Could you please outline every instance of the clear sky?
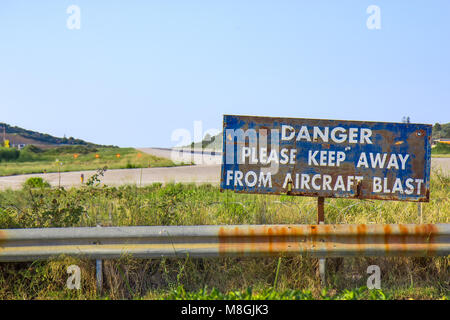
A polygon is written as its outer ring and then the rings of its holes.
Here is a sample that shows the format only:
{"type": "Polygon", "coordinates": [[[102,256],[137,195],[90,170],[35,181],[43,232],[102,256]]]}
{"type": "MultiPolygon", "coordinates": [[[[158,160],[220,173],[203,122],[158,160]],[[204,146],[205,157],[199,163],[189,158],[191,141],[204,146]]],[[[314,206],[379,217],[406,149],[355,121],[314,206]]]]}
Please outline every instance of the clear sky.
{"type": "Polygon", "coordinates": [[[142,147],[175,145],[170,136],[175,129],[184,128],[193,131],[193,121],[203,121],[203,129],[221,128],[223,114],[230,114],[398,122],[405,116],[418,123],[450,122],[450,1],[376,0],[326,0],[292,1],[218,0],[102,1],[98,0],[38,1],[0,0],[0,121],[58,136],[71,136],[98,143],[142,147]],[[380,7],[381,29],[369,29],[365,23],[371,14],[365,11],[371,4],[380,7]],[[80,29],[68,29],[66,20],[72,15],[65,12],[71,4],[80,7],[80,29]]]}

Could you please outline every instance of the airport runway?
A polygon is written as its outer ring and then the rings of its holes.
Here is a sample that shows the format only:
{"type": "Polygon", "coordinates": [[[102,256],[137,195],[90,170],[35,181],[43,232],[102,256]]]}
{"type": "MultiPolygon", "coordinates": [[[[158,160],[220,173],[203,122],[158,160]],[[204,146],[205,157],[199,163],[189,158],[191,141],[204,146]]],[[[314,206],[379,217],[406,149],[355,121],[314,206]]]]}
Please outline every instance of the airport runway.
{"type": "MultiPolygon", "coordinates": [[[[156,182],[167,183],[171,182],[178,183],[195,183],[200,184],[204,183],[219,184],[220,178],[220,164],[221,156],[218,154],[208,155],[202,159],[198,153],[185,153],[185,162],[192,161],[199,164],[187,166],[134,169],[121,169],[107,170],[101,180],[103,184],[114,186],[127,184],[140,185],[148,185],[156,182]]],[[[58,173],[47,173],[45,174],[32,174],[0,177],[0,189],[17,189],[21,188],[24,181],[30,177],[35,176],[41,177],[47,181],[53,186],[59,186],[59,177],[58,173]]],[[[78,186],[82,185],[80,176],[83,172],[85,181],[96,171],[79,171],[77,172],[61,172],[60,179],[61,186],[67,187],[78,186]]],[[[432,170],[441,170],[450,174],[450,158],[432,158],[432,170]]],[[[139,150],[156,156],[170,158],[172,150],[160,148],[140,148],[139,150]]]]}
{"type": "MultiPolygon", "coordinates": [[[[107,170],[101,180],[102,183],[110,186],[117,186],[126,184],[141,185],[147,185],[158,182],[165,183],[195,183],[200,184],[205,183],[218,184],[220,180],[220,171],[221,155],[207,154],[202,157],[201,153],[193,152],[186,152],[182,154],[176,154],[178,159],[187,163],[191,162],[200,164],[195,165],[172,167],[164,167],[128,169],[117,169],[107,170]]],[[[91,170],[88,171],[62,172],[59,177],[59,173],[31,174],[0,177],[0,190],[11,189],[20,189],[25,180],[31,177],[41,177],[50,183],[53,187],[60,185],[64,187],[81,186],[81,174],[83,174],[85,183],[97,171],[91,170]]],[[[139,148],[140,151],[160,157],[171,158],[172,153],[172,149],[156,148],[139,148]]]]}

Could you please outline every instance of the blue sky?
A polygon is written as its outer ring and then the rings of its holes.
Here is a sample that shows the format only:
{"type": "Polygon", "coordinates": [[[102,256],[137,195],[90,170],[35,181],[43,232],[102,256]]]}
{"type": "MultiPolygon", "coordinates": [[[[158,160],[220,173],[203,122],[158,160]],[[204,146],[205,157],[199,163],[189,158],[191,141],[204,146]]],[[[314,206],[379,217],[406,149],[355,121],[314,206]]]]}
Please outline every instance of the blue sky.
{"type": "Polygon", "coordinates": [[[203,129],[221,128],[223,114],[400,122],[403,116],[410,116],[412,122],[423,123],[450,122],[450,1],[365,0],[321,1],[258,1],[242,0],[212,1],[176,0],[152,1],[19,1],[1,0],[0,8],[0,121],[59,136],[71,136],[98,143],[142,147],[175,145],[170,136],[175,129],[184,128],[193,131],[193,121],[203,121],[203,129]],[[365,23],[370,15],[365,11],[369,5],[378,5],[381,11],[381,30],[369,30],[365,23]],[[70,5],[78,5],[81,11],[81,29],[69,30],[65,24],[70,15],[65,12],[70,5]]]}

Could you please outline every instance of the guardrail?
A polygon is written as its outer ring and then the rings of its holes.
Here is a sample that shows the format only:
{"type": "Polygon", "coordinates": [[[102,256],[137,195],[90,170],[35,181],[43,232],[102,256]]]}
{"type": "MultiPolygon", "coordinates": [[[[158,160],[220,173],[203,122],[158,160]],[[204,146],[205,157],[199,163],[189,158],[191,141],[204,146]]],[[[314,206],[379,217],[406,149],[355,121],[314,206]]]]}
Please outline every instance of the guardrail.
{"type": "Polygon", "coordinates": [[[49,258],[61,255],[81,256],[93,259],[109,259],[118,258],[125,254],[140,258],[184,257],[188,254],[191,257],[254,256],[277,255],[281,254],[296,255],[300,254],[318,258],[333,257],[364,256],[441,256],[450,254],[450,224],[389,224],[383,225],[362,224],[358,225],[249,225],[215,226],[169,226],[123,227],[57,228],[33,229],[0,229],[0,261],[29,261],[49,258]]]}

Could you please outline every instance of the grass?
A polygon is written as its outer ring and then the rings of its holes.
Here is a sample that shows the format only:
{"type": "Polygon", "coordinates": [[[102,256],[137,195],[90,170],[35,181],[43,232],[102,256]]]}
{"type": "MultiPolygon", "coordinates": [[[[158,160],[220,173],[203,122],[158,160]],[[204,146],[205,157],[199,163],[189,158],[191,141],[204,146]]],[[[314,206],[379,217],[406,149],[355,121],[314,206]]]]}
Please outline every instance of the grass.
{"type": "Polygon", "coordinates": [[[450,154],[432,154],[432,158],[449,158],[450,156],[450,154]]]}
{"type": "MultiPolygon", "coordinates": [[[[120,259],[104,261],[104,291],[100,295],[95,290],[95,262],[81,258],[61,257],[48,261],[37,261],[30,263],[0,263],[0,299],[235,299],[448,299],[450,290],[450,257],[364,257],[327,259],[326,293],[322,289],[317,272],[317,260],[301,256],[264,258],[172,259],[135,259],[126,255],[120,259]],[[68,290],[65,285],[68,277],[66,269],[71,263],[81,267],[82,281],[81,290],[68,290]],[[367,266],[375,264],[381,267],[381,291],[367,290],[367,266]]],[[[87,187],[66,190],[42,188],[0,192],[0,228],[95,226],[244,224],[298,223],[303,224],[315,223],[317,198],[240,194],[220,191],[212,185],[156,184],[140,188],[133,186],[99,188],[87,187]]],[[[389,201],[366,201],[343,199],[325,199],[325,218],[327,223],[420,223],[416,203],[389,201]]],[[[423,223],[450,223],[450,177],[435,172],[432,176],[430,202],[422,204],[423,223]]]]}
{"type": "Polygon", "coordinates": [[[0,176],[48,172],[58,172],[59,169],[62,172],[72,171],[91,170],[106,166],[110,169],[158,167],[162,167],[175,166],[175,164],[170,160],[143,153],[133,148],[101,148],[95,149],[83,148],[80,150],[68,148],[69,149],[59,148],[59,150],[53,150],[51,149],[39,152],[24,152],[25,156],[21,156],[15,161],[5,161],[0,163],[0,176]]]}
{"type": "Polygon", "coordinates": [[[187,292],[182,285],[162,296],[163,299],[180,300],[313,300],[317,299],[330,300],[355,300],[359,299],[376,300],[385,300],[391,298],[381,290],[369,290],[364,286],[349,290],[345,289],[340,292],[330,292],[325,288],[316,295],[310,290],[299,290],[291,289],[280,291],[271,287],[266,289],[255,291],[250,287],[242,291],[231,291],[223,293],[214,288],[210,290],[203,288],[197,291],[187,292]]]}

